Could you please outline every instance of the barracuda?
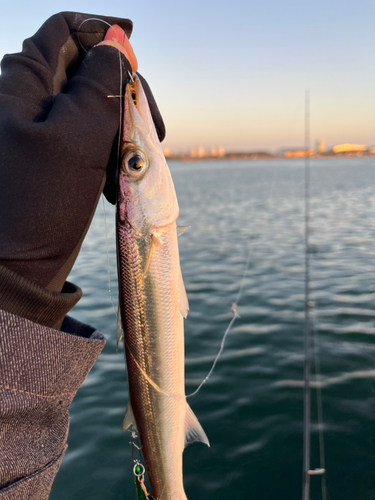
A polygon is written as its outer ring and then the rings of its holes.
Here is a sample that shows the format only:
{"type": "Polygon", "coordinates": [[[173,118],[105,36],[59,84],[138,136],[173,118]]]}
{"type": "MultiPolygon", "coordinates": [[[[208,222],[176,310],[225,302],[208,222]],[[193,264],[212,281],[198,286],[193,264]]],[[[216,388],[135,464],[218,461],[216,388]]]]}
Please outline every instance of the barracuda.
{"type": "Polygon", "coordinates": [[[122,161],[118,180],[117,223],[119,277],[119,306],[121,313],[128,376],[130,400],[126,412],[123,425],[124,430],[132,425],[138,429],[147,472],[155,500],[186,500],[182,475],[182,453],[187,442],[200,441],[210,445],[201,426],[186,401],[184,382],[184,327],[183,322],[188,310],[188,303],[181,273],[178,249],[176,220],[179,213],[178,203],[173,183],[152,119],[147,100],[138,77],[134,74],[134,81],[126,87],[122,144],[122,161]]]}

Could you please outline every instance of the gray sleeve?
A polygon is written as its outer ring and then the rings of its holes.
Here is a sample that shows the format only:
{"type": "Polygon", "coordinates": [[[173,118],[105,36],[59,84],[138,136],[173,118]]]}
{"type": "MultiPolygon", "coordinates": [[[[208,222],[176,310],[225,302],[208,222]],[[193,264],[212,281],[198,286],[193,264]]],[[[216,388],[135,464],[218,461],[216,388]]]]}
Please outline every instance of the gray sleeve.
{"type": "Polygon", "coordinates": [[[76,392],[86,377],[105,344],[104,337],[93,328],[66,316],[60,331],[34,323],[18,316],[0,310],[0,500],[47,500],[53,481],[65,453],[69,422],[68,415],[69,406],[76,392]]]}

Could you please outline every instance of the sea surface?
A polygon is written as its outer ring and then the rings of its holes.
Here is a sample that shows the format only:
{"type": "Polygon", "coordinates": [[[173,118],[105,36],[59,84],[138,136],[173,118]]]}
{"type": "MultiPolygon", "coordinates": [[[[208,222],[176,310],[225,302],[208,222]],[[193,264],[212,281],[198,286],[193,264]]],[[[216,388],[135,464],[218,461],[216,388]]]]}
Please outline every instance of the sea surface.
{"type": "MultiPolygon", "coordinates": [[[[227,338],[224,351],[210,379],[189,402],[207,434],[212,447],[195,442],[184,451],[184,485],[189,500],[215,499],[292,500],[301,498],[302,484],[304,279],[304,168],[301,160],[273,160],[269,161],[219,161],[170,164],[180,206],[179,224],[192,226],[179,240],[182,270],[191,310],[185,324],[186,356],[186,393],[192,393],[208,372],[219,348],[225,330],[233,316],[231,309],[239,289],[247,257],[250,252],[249,264],[237,308],[239,316],[227,338]]],[[[312,441],[311,468],[320,467],[316,387],[322,388],[323,420],[327,496],[329,500],[375,500],[375,158],[312,159],[310,177],[310,236],[312,322],[320,361],[320,375],[312,390],[312,441]]],[[[107,337],[107,345],[72,403],[68,450],[53,487],[51,500],[108,500],[135,499],[129,433],[120,429],[128,397],[127,380],[122,347],[116,353],[115,342],[117,296],[114,209],[107,202],[100,204],[70,279],[82,288],[85,295],[72,312],[73,316],[98,328],[107,337]]],[[[311,477],[311,499],[321,500],[321,477],[311,477]]]]}

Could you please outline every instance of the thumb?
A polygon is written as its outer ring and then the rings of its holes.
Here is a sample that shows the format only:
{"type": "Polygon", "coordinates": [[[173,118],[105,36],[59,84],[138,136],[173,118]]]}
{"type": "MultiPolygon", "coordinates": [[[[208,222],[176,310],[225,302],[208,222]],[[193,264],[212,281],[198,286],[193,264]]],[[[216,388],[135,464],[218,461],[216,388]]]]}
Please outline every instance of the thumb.
{"type": "Polygon", "coordinates": [[[66,161],[65,174],[67,169],[76,170],[78,163],[82,169],[85,165],[100,172],[100,184],[105,171],[113,142],[119,127],[121,99],[131,66],[125,57],[115,48],[108,46],[96,46],[87,53],[75,75],[68,81],[65,93],[61,93],[56,96],[52,107],[44,123],[44,131],[50,131],[42,136],[47,140],[53,138],[53,147],[50,143],[49,148],[53,148],[54,152],[53,156],[62,154],[66,161]],[[74,160],[68,165],[66,153],[71,155],[74,160]]]}

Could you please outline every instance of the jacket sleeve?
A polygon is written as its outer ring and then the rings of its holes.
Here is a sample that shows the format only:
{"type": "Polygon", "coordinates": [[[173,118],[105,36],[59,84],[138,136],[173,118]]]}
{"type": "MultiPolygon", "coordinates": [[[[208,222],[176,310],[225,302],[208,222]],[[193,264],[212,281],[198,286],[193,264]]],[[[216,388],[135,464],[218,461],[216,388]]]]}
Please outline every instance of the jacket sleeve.
{"type": "Polygon", "coordinates": [[[105,344],[104,337],[93,328],[66,316],[60,330],[38,324],[14,314],[0,310],[0,500],[46,500],[66,449],[66,442],[68,431],[68,409],[76,392],[86,377],[105,344]]]}

